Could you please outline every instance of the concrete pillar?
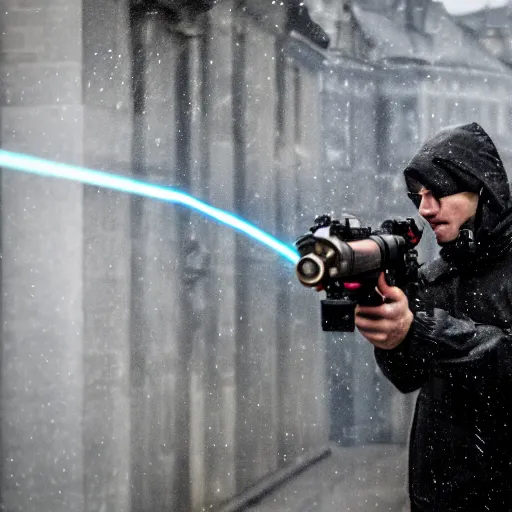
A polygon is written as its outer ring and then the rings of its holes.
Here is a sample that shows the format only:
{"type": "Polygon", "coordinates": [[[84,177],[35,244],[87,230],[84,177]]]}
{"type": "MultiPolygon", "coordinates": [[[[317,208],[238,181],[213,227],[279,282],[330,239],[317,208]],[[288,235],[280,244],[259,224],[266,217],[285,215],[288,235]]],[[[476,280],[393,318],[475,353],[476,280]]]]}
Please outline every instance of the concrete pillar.
{"type": "MultiPolygon", "coordinates": [[[[131,501],[130,482],[131,429],[130,420],[130,300],[132,289],[130,208],[133,198],[121,193],[85,186],[83,201],[84,218],[83,235],[84,379],[83,439],[84,447],[84,487],[86,510],[92,512],[102,510],[124,512],[129,510],[131,501]]],[[[86,166],[124,175],[130,175],[132,164],[132,75],[129,22],[129,1],[83,0],[82,36],[83,44],[82,70],[83,84],[83,162],[86,166]]]]}
{"type": "MultiPolygon", "coordinates": [[[[46,510],[58,511],[84,511],[83,404],[83,188],[78,184],[3,171],[1,184],[2,232],[2,303],[1,310],[2,332],[1,395],[2,417],[2,501],[5,510],[28,512],[46,510]]],[[[81,163],[83,156],[83,120],[81,68],[81,2],[77,0],[65,1],[34,1],[4,0],[2,4],[0,19],[2,52],[0,72],[2,80],[1,115],[2,148],[71,163],[81,163]]]]}
{"type": "MultiPolygon", "coordinates": [[[[189,212],[174,205],[140,198],[133,201],[131,213],[132,241],[132,304],[131,333],[132,355],[131,359],[132,411],[131,421],[132,435],[132,508],[138,511],[190,510],[190,410],[189,391],[191,378],[189,368],[192,347],[189,336],[194,322],[185,302],[188,297],[184,285],[186,243],[183,238],[189,228],[189,212]]],[[[134,72],[135,82],[134,168],[139,178],[184,190],[189,178],[189,169],[186,160],[189,145],[188,124],[182,112],[188,102],[186,97],[189,47],[185,37],[171,30],[169,19],[161,10],[143,11],[133,12],[134,30],[134,72]]]]}
{"type": "MultiPolygon", "coordinates": [[[[129,468],[128,389],[129,350],[128,339],[129,254],[128,228],[122,219],[128,205],[126,197],[72,183],[3,171],[1,180],[2,324],[1,398],[2,506],[6,511],[40,511],[127,510],[129,506],[128,479],[129,468]]],[[[0,121],[2,148],[73,164],[128,171],[130,160],[129,56],[127,52],[127,2],[100,2],[93,0],[1,0],[0,5],[1,44],[0,75],[2,82],[0,121]]]]}

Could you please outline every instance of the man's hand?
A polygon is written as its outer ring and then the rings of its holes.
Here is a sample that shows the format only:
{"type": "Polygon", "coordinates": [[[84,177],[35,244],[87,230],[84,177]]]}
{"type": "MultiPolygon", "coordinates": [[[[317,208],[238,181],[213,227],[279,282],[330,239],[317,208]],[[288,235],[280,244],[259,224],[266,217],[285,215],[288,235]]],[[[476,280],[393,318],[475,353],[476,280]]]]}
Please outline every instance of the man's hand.
{"type": "Polygon", "coordinates": [[[397,347],[405,339],[413,321],[413,313],[410,311],[407,298],[403,291],[397,287],[391,287],[386,283],[384,273],[380,274],[377,287],[378,292],[385,298],[385,303],[377,307],[363,306],[357,305],[355,312],[355,323],[362,335],[376,347],[389,350],[397,347]]]}

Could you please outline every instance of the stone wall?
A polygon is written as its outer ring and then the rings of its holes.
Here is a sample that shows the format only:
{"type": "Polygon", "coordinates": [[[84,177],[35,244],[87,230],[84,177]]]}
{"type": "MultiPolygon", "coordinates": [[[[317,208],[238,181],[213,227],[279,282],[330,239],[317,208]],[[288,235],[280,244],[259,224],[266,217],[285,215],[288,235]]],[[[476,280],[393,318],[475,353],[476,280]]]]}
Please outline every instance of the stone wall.
{"type": "MultiPolygon", "coordinates": [[[[226,500],[268,474],[323,446],[327,439],[323,338],[319,333],[315,297],[308,297],[301,309],[291,299],[290,276],[293,268],[256,243],[183,208],[105,190],[3,171],[2,182],[2,497],[5,510],[194,510],[226,500]]],[[[284,8],[258,2],[244,6],[226,0],[207,15],[175,23],[167,11],[126,2],[2,1],[2,148],[122,174],[181,189],[215,205],[236,212],[290,243],[303,228],[298,190],[314,184],[313,172],[320,157],[320,119],[318,108],[320,65],[311,66],[287,54],[279,19],[284,20],[284,8]]]]}

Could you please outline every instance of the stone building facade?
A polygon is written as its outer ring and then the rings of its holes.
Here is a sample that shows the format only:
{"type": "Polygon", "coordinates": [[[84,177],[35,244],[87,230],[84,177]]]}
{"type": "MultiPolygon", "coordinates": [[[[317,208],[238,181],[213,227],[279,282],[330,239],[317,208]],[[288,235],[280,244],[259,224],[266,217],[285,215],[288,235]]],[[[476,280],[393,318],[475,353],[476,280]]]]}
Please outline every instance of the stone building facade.
{"type": "MultiPolygon", "coordinates": [[[[344,444],[405,442],[413,399],[396,394],[375,368],[370,347],[355,336],[324,336],[319,330],[318,298],[294,282],[292,268],[267,249],[194,213],[175,206],[71,183],[2,171],[1,186],[1,405],[1,501],[8,511],[120,511],[200,510],[219,506],[265,477],[322,452],[329,440],[344,444]]],[[[397,170],[424,138],[444,124],[478,119],[510,152],[510,70],[461,29],[457,33],[469,46],[451,43],[442,35],[458,27],[436,2],[390,3],[388,12],[377,2],[309,1],[306,14],[293,2],[223,0],[219,2],[98,0],[0,0],[1,148],[125,175],[184,190],[216,206],[234,212],[290,243],[307,229],[317,213],[351,211],[373,225],[385,217],[411,213],[403,197],[397,170]]],[[[428,242],[422,250],[425,257],[434,252],[428,242]]]]}
{"type": "MultiPolygon", "coordinates": [[[[305,296],[292,281],[293,269],[268,250],[187,210],[114,192],[4,171],[2,175],[2,463],[1,495],[5,511],[196,510],[223,502],[262,478],[324,447],[328,437],[323,340],[319,335],[316,297],[305,296]]],[[[268,2],[222,2],[207,14],[160,3],[118,1],[6,0],[1,8],[2,148],[132,176],[159,184],[178,187],[216,206],[239,214],[289,243],[305,229],[298,212],[319,198],[314,194],[298,202],[299,191],[317,189],[316,168],[321,159],[320,56],[313,64],[303,57],[304,42],[291,42],[285,37],[286,9],[268,2]]]]}

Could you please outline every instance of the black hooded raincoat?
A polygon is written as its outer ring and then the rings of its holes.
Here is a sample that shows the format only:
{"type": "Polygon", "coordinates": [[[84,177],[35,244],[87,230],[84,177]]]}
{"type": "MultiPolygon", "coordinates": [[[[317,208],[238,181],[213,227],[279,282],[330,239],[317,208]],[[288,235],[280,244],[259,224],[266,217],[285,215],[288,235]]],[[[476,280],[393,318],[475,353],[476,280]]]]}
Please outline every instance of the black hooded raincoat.
{"type": "Polygon", "coordinates": [[[512,511],[512,305],[512,214],[508,179],[502,162],[492,140],[477,123],[446,130],[427,143],[413,160],[406,172],[420,179],[433,169],[450,169],[462,176],[466,173],[482,182],[483,186],[474,223],[476,247],[472,252],[466,247],[447,246],[442,249],[440,258],[423,266],[421,270],[422,282],[420,297],[421,310],[417,312],[407,338],[394,350],[375,349],[376,360],[385,375],[403,393],[419,390],[410,441],[409,487],[413,510],[444,512],[457,511],[512,511]]]}

